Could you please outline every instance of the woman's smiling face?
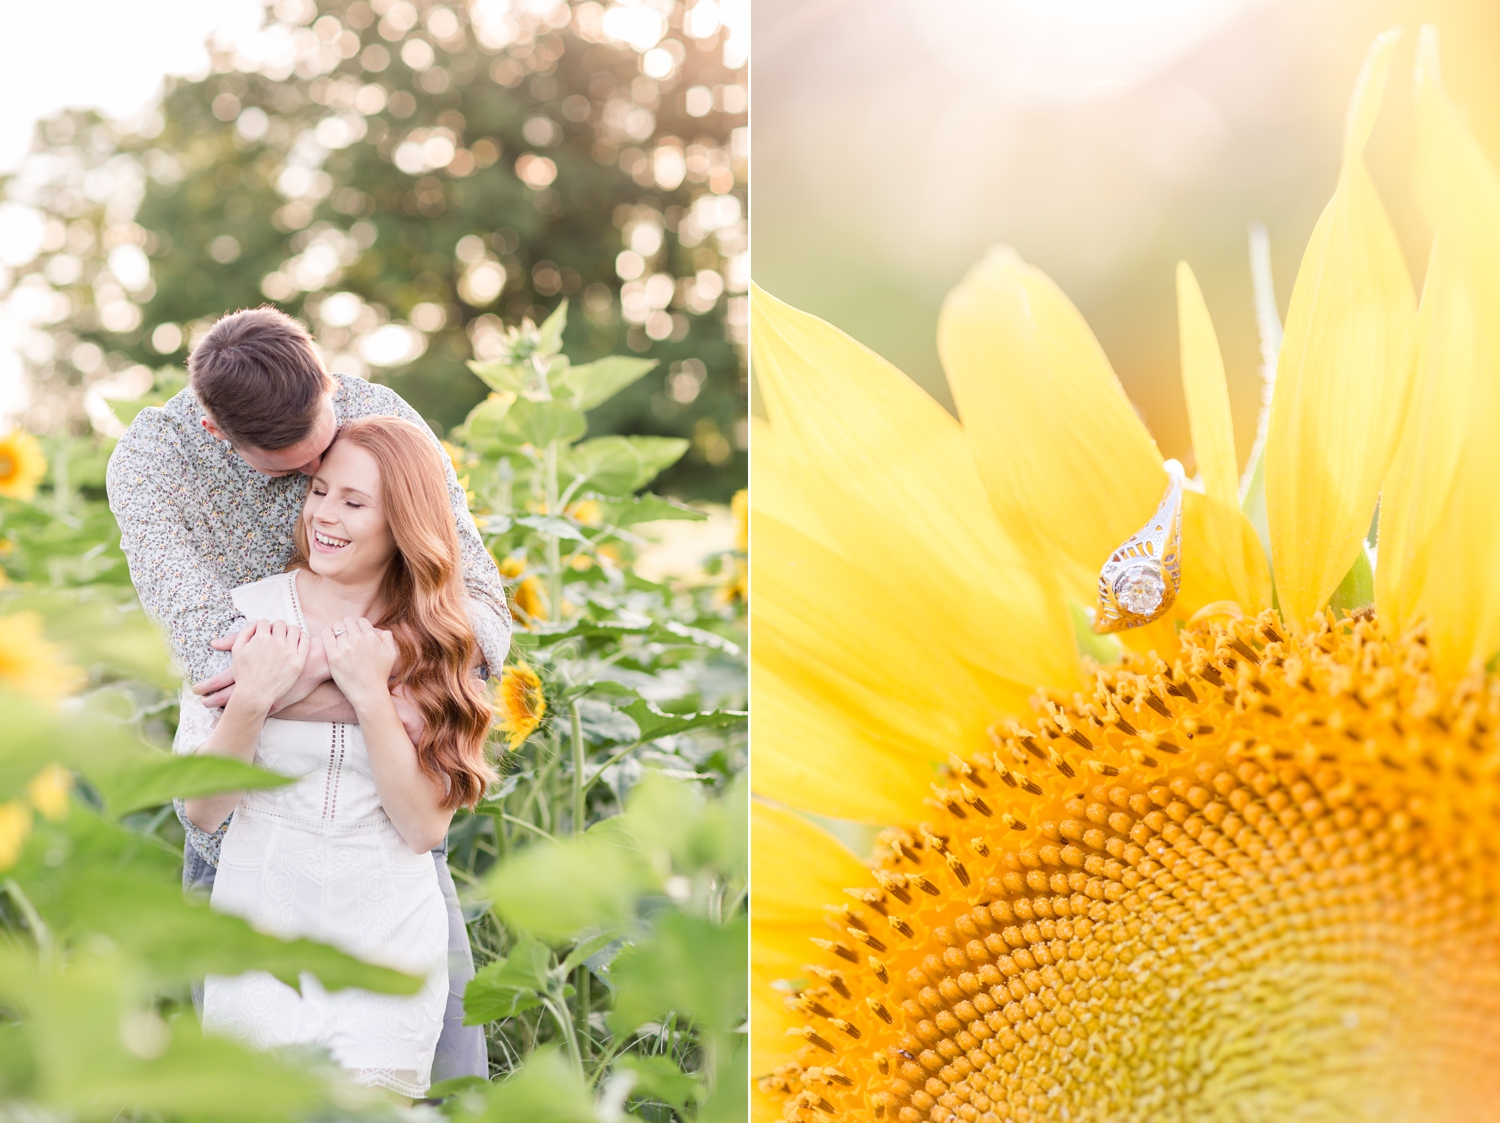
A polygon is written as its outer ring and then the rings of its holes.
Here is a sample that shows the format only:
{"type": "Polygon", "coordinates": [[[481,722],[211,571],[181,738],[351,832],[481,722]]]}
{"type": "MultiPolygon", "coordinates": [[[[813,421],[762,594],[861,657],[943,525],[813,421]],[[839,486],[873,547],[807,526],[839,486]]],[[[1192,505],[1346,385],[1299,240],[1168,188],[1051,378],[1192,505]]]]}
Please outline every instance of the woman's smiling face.
{"type": "Polygon", "coordinates": [[[348,441],[334,441],[313,478],[302,512],[310,567],[316,573],[346,582],[379,579],[397,550],[381,503],[381,483],[377,461],[368,451],[348,441]]]}

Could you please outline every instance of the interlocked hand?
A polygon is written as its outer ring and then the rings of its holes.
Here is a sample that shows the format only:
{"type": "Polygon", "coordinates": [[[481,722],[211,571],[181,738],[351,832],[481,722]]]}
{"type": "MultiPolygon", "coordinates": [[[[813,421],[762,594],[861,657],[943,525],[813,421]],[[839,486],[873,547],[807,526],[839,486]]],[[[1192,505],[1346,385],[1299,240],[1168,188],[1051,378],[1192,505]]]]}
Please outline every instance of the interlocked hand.
{"type": "Polygon", "coordinates": [[[235,695],[258,710],[268,710],[299,678],[307,658],[309,639],[301,629],[281,621],[260,620],[238,633],[231,648],[235,695]]]}

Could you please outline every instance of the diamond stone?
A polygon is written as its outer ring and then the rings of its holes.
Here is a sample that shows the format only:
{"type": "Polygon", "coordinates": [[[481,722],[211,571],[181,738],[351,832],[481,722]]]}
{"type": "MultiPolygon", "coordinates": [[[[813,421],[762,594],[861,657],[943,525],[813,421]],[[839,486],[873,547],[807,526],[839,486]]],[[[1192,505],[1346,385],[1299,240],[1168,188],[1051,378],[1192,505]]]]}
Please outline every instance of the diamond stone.
{"type": "Polygon", "coordinates": [[[1146,617],[1155,612],[1161,605],[1166,589],[1159,568],[1153,563],[1148,562],[1133,566],[1120,575],[1114,582],[1114,593],[1119,605],[1132,615],[1146,617]]]}

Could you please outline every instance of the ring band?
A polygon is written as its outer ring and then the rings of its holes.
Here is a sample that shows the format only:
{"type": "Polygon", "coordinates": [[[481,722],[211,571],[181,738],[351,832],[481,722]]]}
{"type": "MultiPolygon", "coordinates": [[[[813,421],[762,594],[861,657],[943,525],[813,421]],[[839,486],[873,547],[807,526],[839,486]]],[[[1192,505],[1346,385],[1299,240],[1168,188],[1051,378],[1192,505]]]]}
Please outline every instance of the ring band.
{"type": "Polygon", "coordinates": [[[332,629],[332,634],[336,637],[343,636],[346,630],[340,627],[336,627],[332,629]]]}
{"type": "Polygon", "coordinates": [[[1169,480],[1165,494],[1150,521],[1115,550],[1101,569],[1098,590],[1098,608],[1094,613],[1093,631],[1103,634],[1139,627],[1162,617],[1174,602],[1180,588],[1183,470],[1176,460],[1168,460],[1164,464],[1169,480]]]}

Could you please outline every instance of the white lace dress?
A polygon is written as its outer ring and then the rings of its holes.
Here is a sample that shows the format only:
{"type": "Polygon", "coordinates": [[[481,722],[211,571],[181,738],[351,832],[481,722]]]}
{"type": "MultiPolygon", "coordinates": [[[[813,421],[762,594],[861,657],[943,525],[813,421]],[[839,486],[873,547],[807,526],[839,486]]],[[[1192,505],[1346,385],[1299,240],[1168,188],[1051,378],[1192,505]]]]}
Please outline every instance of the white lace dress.
{"type": "MultiPolygon", "coordinates": [[[[301,779],[282,788],[245,793],[224,836],[211,902],[213,909],[246,918],[257,930],[283,938],[307,937],[331,944],[366,961],[427,976],[422,989],[410,998],[350,989],[329,993],[310,974],[301,976],[301,993],[264,972],[206,978],[202,1019],[205,1030],[226,1033],[262,1049],[294,1044],[323,1047],[362,1084],[384,1086],[414,1098],[425,1094],[446,1005],[448,921],[431,854],[412,853],[382,810],[358,725],[268,719],[254,761],[264,768],[301,779]]],[[[292,574],[282,574],[236,589],[233,602],[250,619],[281,620],[304,627],[292,574]]],[[[185,720],[203,729],[201,713],[185,720]]]]}

